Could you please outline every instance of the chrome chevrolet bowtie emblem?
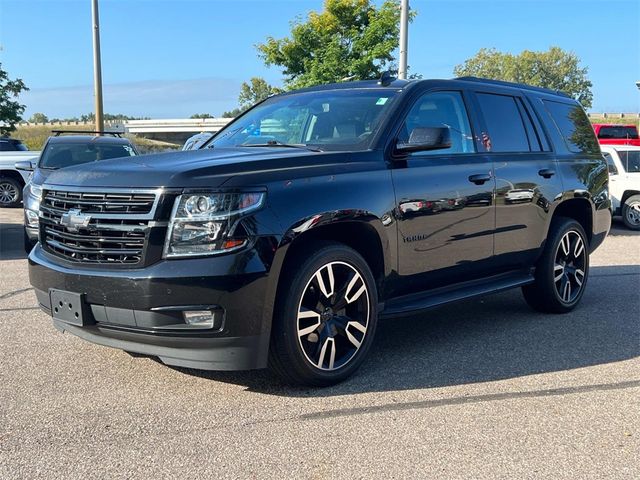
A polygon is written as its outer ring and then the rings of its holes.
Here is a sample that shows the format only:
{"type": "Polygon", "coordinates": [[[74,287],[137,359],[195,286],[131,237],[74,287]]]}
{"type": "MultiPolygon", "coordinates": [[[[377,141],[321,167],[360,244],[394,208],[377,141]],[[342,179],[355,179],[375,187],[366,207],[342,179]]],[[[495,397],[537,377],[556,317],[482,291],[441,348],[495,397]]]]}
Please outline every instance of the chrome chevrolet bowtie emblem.
{"type": "Polygon", "coordinates": [[[87,227],[91,219],[91,215],[83,214],[80,209],[70,209],[69,211],[63,214],[60,220],[60,224],[65,226],[70,232],[76,232],[82,227],[87,227]]]}

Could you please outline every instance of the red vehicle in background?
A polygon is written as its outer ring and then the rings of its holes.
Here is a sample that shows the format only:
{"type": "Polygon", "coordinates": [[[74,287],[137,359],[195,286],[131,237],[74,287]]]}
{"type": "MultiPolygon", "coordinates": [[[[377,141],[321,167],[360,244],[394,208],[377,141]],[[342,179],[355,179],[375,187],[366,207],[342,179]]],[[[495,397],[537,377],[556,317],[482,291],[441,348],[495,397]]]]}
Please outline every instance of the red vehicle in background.
{"type": "Polygon", "coordinates": [[[627,125],[615,124],[592,124],[600,144],[605,145],[627,145],[640,146],[640,138],[638,132],[638,128],[632,124],[627,125]]]}

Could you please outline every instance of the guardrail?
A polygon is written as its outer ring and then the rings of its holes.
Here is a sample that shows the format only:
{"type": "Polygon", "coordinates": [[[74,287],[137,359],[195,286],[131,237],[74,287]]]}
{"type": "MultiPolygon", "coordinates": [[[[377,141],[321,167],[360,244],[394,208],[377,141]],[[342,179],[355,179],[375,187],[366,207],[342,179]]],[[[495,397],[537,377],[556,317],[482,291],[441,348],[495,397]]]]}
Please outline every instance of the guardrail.
{"type": "Polygon", "coordinates": [[[604,113],[589,112],[588,114],[589,118],[604,118],[621,119],[628,118],[632,120],[636,120],[640,119],[640,113],[633,113],[635,112],[627,113],[614,113],[602,112],[604,113]]]}
{"type": "MultiPolygon", "coordinates": [[[[140,133],[182,133],[217,132],[233,119],[231,118],[210,118],[208,119],[161,119],[139,120],[113,121],[105,121],[105,129],[125,133],[139,134],[140,133]]],[[[18,125],[22,127],[35,126],[63,127],[86,126],[94,127],[94,122],[87,121],[78,121],[74,122],[47,122],[43,123],[21,122],[18,125]]]]}

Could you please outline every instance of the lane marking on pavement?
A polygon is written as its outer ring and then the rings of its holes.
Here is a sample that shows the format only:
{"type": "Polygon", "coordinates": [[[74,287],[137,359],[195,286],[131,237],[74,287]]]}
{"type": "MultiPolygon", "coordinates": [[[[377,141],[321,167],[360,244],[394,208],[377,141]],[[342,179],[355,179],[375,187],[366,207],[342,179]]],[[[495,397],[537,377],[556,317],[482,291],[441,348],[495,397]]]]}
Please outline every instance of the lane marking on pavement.
{"type": "Polygon", "coordinates": [[[628,272],[626,273],[620,273],[600,274],[591,274],[588,276],[593,277],[608,277],[629,276],[636,276],[640,275],[640,272],[628,272]]]}
{"type": "Polygon", "coordinates": [[[37,307],[19,307],[15,308],[5,308],[7,309],[0,308],[0,312],[22,311],[29,310],[38,310],[41,308],[37,307]]]}
{"type": "Polygon", "coordinates": [[[13,291],[0,295],[0,300],[3,300],[25,292],[33,290],[33,287],[28,287],[30,288],[25,288],[13,291]]]}
{"type": "Polygon", "coordinates": [[[606,391],[640,387],[640,380],[636,380],[617,383],[589,385],[543,390],[507,393],[501,393],[462,397],[455,397],[447,399],[430,400],[401,403],[397,403],[347,409],[337,409],[300,415],[298,418],[302,420],[318,420],[366,414],[383,413],[394,411],[435,408],[439,407],[496,401],[523,398],[530,398],[549,397],[600,391],[606,391]]]}

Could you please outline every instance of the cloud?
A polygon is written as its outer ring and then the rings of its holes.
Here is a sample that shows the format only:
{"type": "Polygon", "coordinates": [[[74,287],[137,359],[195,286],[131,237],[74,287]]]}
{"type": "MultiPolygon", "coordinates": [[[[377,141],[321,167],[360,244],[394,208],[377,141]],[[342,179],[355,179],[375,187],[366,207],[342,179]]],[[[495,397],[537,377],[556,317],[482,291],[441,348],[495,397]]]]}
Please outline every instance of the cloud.
{"type": "MultiPolygon", "coordinates": [[[[126,115],[156,118],[183,118],[195,113],[210,113],[217,116],[223,111],[235,108],[241,82],[232,79],[212,77],[187,80],[154,80],[104,85],[103,90],[104,111],[113,114],[121,113],[126,115]]],[[[19,100],[28,107],[23,117],[28,119],[34,112],[41,112],[52,118],[56,117],[61,118],[77,116],[94,110],[93,85],[52,88],[34,88],[22,94],[19,100]]]]}

